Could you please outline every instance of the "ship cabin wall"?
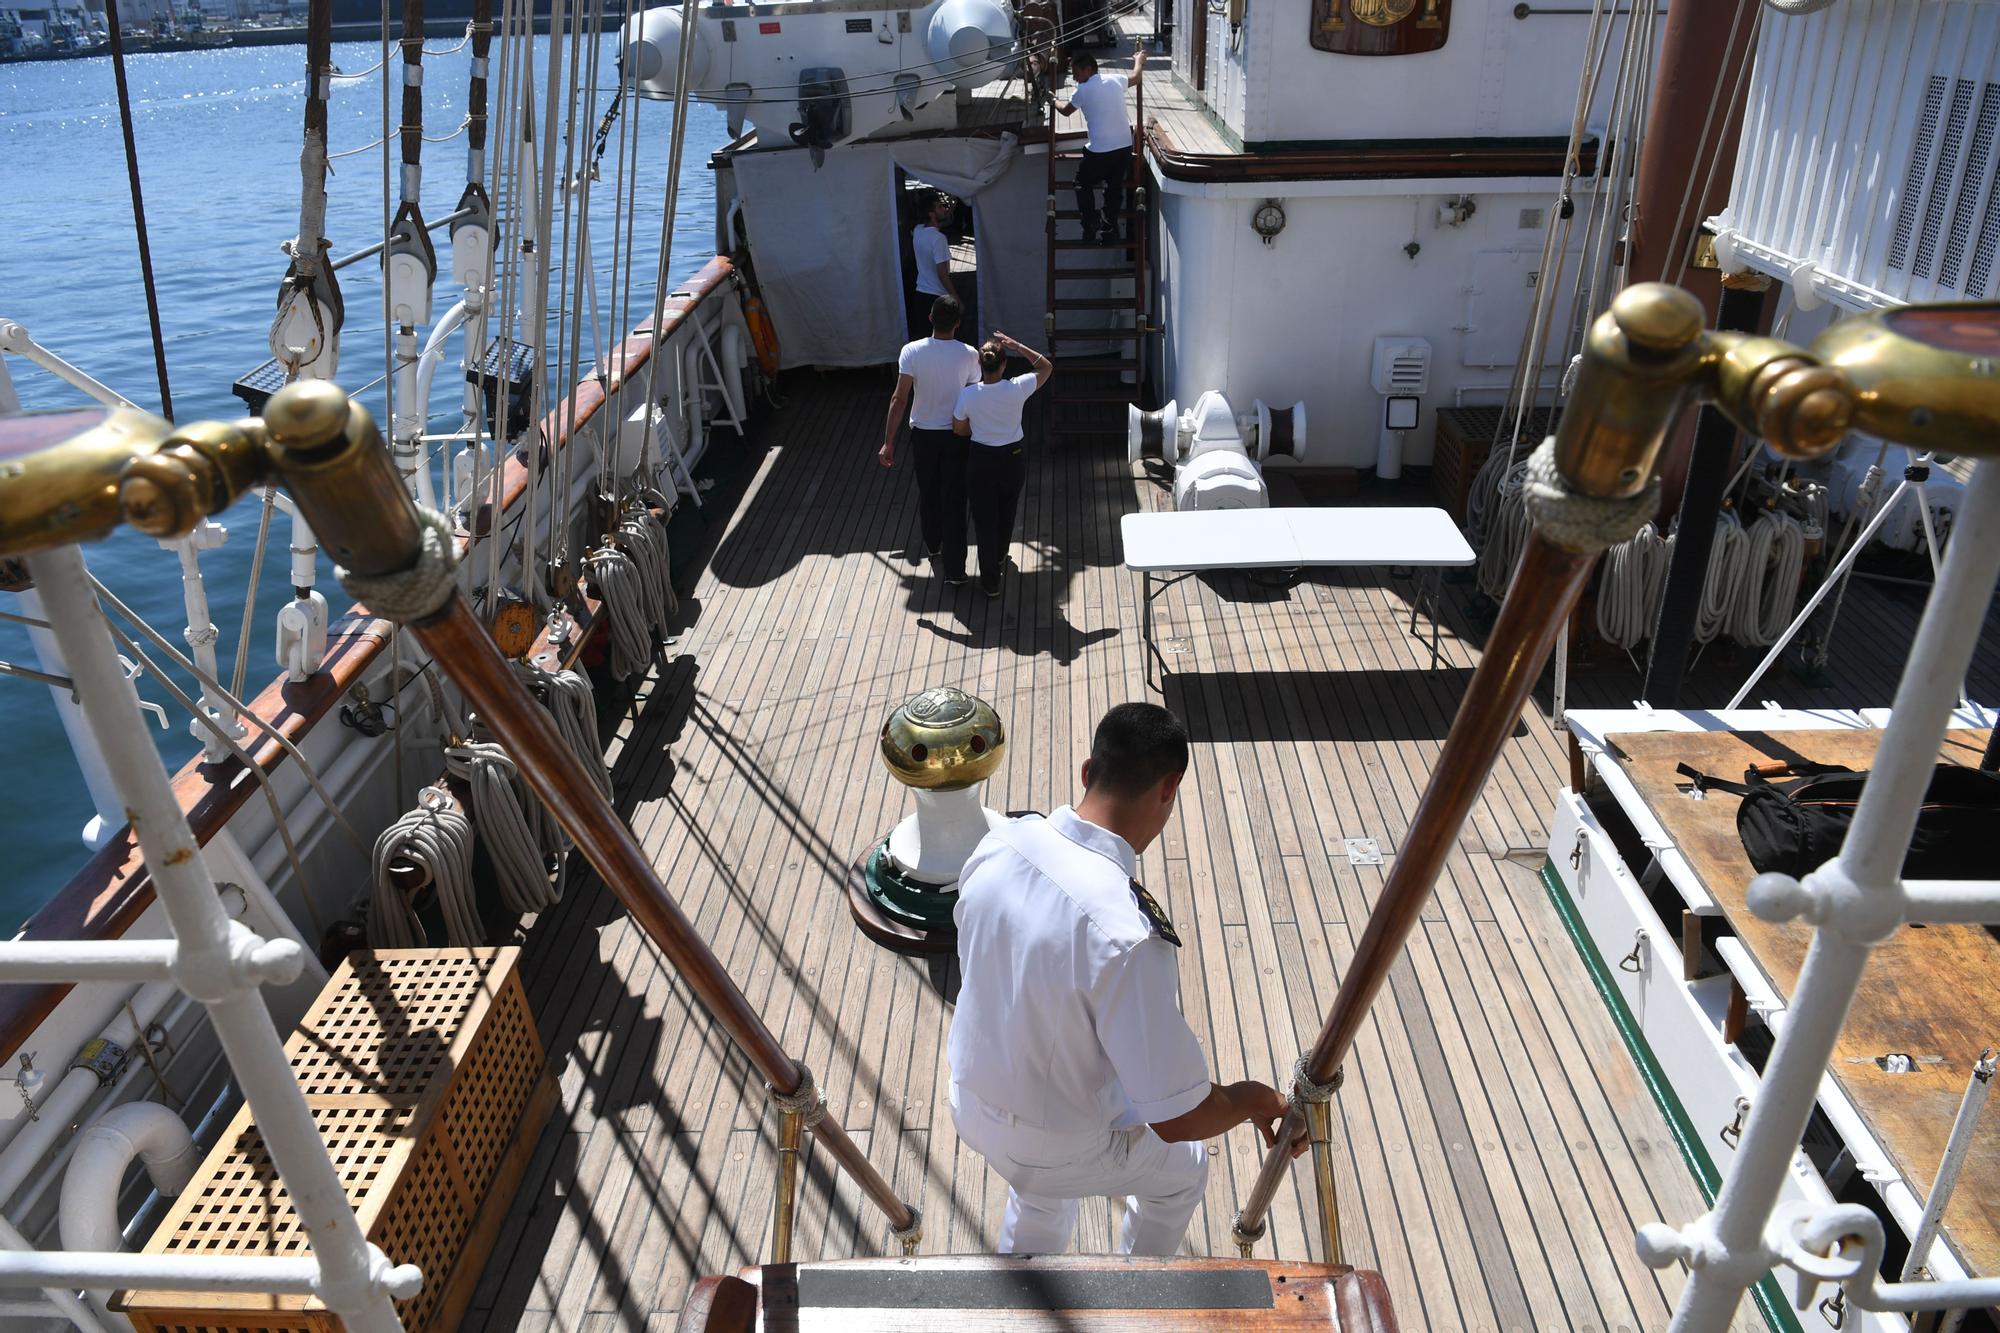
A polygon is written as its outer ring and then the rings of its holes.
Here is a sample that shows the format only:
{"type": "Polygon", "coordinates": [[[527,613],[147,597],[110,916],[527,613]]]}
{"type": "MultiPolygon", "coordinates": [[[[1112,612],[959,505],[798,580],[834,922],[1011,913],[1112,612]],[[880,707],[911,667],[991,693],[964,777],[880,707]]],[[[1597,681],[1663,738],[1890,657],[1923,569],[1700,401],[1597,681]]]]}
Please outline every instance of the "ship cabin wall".
{"type": "MultiPolygon", "coordinates": [[[[1342,54],[1316,49],[1311,39],[1318,9],[1336,0],[1280,5],[1238,0],[1214,7],[1205,0],[1174,0],[1174,65],[1192,92],[1197,63],[1202,71],[1198,96],[1223,132],[1245,147],[1331,142],[1566,137],[1570,131],[1591,22],[1587,6],[1564,5],[1565,12],[1534,12],[1517,19],[1512,0],[1444,0],[1443,46],[1389,57],[1342,54]],[[1232,42],[1229,9],[1239,10],[1243,21],[1232,42]]],[[[1625,32],[1619,18],[1590,120],[1602,123],[1625,32]]],[[[1354,0],[1337,0],[1350,11],[1354,0]]]]}
{"type": "MultiPolygon", "coordinates": [[[[1417,337],[1430,342],[1429,370],[1416,427],[1398,440],[1402,462],[1419,467],[1431,462],[1438,408],[1505,402],[1538,285],[1544,219],[1556,182],[1512,177],[1482,180],[1337,182],[1191,187],[1168,179],[1160,182],[1158,397],[1189,404],[1207,389],[1222,389],[1240,413],[1259,398],[1275,407],[1305,402],[1312,467],[1375,468],[1386,401],[1372,384],[1375,339],[1417,337]],[[1280,191],[1287,225],[1267,246],[1250,224],[1259,205],[1280,191]],[[1470,196],[1476,210],[1457,226],[1440,220],[1440,205],[1470,196]]],[[[1559,379],[1576,260],[1572,254],[1557,281],[1556,347],[1542,355],[1546,402],[1559,379]]],[[[1579,215],[1588,209],[1588,194],[1579,194],[1579,215]]]]}

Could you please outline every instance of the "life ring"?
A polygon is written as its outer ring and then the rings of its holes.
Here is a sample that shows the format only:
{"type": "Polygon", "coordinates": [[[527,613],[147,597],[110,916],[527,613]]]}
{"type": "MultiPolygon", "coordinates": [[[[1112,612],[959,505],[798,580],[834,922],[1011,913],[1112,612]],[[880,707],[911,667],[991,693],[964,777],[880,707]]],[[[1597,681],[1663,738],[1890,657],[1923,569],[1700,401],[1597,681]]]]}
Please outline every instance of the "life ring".
{"type": "Polygon", "coordinates": [[[744,318],[749,330],[758,366],[765,376],[776,376],[780,363],[780,348],[775,328],[759,297],[753,293],[745,296],[743,304],[744,318]]]}

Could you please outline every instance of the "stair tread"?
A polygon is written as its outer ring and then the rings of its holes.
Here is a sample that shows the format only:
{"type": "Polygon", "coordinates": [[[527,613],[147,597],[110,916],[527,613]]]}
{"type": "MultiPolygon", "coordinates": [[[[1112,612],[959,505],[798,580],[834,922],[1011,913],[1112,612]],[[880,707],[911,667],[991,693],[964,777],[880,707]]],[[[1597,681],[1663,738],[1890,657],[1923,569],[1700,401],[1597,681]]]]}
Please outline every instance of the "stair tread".
{"type": "Polygon", "coordinates": [[[1108,278],[1127,278],[1136,277],[1136,270],[1135,266],[1083,266],[1063,268],[1059,267],[1053,270],[1053,276],[1057,279],[1108,278]]]}
{"type": "Polygon", "coordinates": [[[1135,249],[1139,243],[1135,240],[1110,240],[1106,241],[1088,240],[1057,240],[1053,242],[1054,248],[1068,250],[1095,249],[1135,249]]]}
{"type": "Polygon", "coordinates": [[[1107,328],[1103,329],[1059,329],[1049,332],[1047,336],[1055,340],[1080,341],[1128,341],[1147,336],[1144,331],[1132,329],[1107,328]]]}
{"type": "Polygon", "coordinates": [[[1057,298],[1052,305],[1054,310],[1121,310],[1133,308],[1137,302],[1137,296],[1122,297],[1090,298],[1057,298]]]}

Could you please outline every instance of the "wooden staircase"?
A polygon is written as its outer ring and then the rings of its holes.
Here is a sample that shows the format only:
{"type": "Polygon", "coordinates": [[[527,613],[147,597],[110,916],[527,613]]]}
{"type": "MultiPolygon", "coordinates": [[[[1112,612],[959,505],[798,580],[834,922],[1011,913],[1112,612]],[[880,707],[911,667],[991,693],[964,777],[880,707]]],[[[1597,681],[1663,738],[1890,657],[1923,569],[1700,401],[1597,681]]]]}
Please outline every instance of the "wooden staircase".
{"type": "Polygon", "coordinates": [[[935,1333],[939,1329],[1006,1330],[1015,1333],[1394,1333],[1397,1328],[1380,1275],[1339,1265],[1278,1261],[1068,1255],[1041,1257],[953,1256],[774,1265],[745,1269],[739,1277],[704,1277],[688,1292],[676,1333],[775,1333],[935,1333]]]}
{"type": "Polygon", "coordinates": [[[1126,204],[1115,223],[1128,240],[1106,244],[1080,238],[1081,212],[1062,203],[1074,200],[1074,178],[1082,160],[1085,132],[1058,132],[1053,92],[1048,93],[1046,336],[1050,358],[1057,361],[1056,373],[1043,395],[1043,427],[1048,438],[1124,433],[1124,406],[1138,401],[1143,382],[1145,337],[1152,331],[1146,316],[1150,221],[1141,135],[1144,124],[1144,79],[1136,86],[1135,135],[1126,204]],[[1111,344],[1108,354],[1065,355],[1065,350],[1094,344],[1111,344]]]}

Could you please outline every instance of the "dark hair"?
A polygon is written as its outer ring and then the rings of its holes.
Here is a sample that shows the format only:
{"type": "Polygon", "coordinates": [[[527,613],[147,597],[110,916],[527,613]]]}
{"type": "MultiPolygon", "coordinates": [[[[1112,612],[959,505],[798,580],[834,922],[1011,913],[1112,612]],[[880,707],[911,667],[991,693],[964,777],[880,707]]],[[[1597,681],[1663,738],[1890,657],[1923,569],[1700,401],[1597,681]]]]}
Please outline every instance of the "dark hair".
{"type": "Polygon", "coordinates": [[[1170,711],[1152,703],[1135,702],[1116,705],[1101,718],[1092,739],[1089,789],[1122,798],[1136,797],[1150,790],[1164,778],[1185,773],[1189,763],[1189,741],[1186,729],[1170,711]]]}
{"type": "Polygon", "coordinates": [[[1089,51],[1079,50],[1072,53],[1070,57],[1071,69],[1084,71],[1086,77],[1096,72],[1098,68],[1098,63],[1093,55],[1089,51]]]}
{"type": "Polygon", "coordinates": [[[923,216],[927,218],[930,212],[940,206],[955,203],[953,197],[943,190],[935,189],[929,189],[924,192],[920,201],[923,216]]]}
{"type": "Polygon", "coordinates": [[[935,335],[942,336],[948,335],[956,330],[962,320],[963,308],[961,302],[953,296],[946,295],[936,298],[930,310],[930,324],[935,335]]]}
{"type": "Polygon", "coordinates": [[[991,340],[979,346],[979,361],[983,376],[1004,368],[1007,361],[1007,351],[998,343],[991,340]]]}

